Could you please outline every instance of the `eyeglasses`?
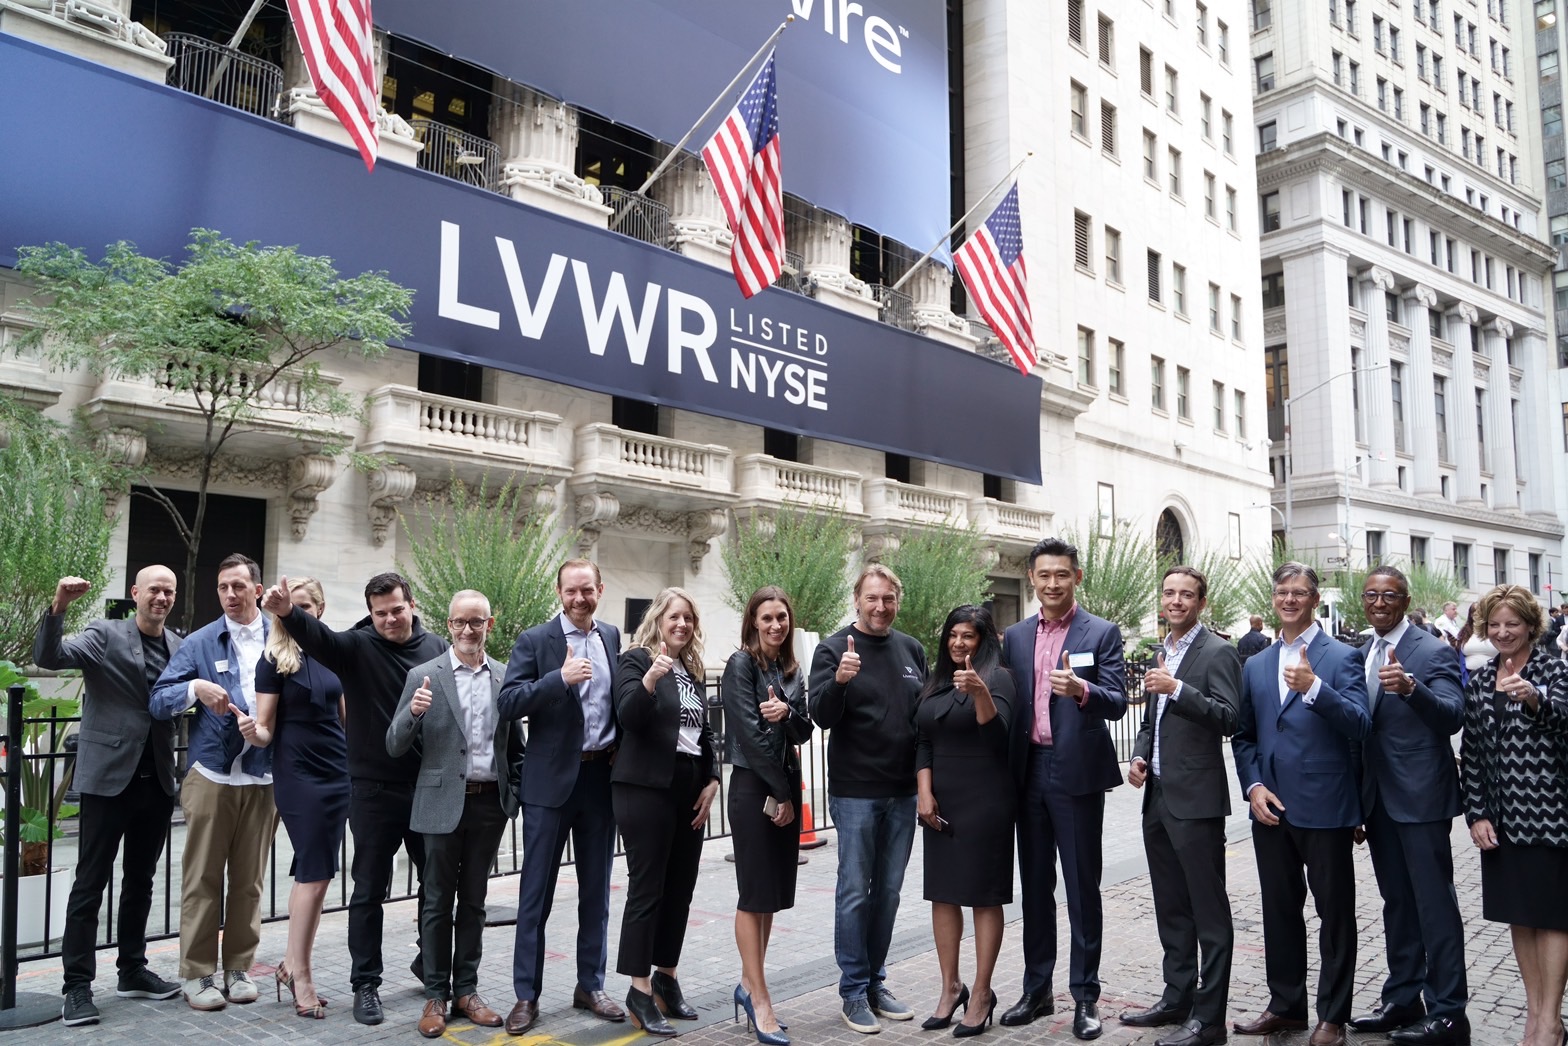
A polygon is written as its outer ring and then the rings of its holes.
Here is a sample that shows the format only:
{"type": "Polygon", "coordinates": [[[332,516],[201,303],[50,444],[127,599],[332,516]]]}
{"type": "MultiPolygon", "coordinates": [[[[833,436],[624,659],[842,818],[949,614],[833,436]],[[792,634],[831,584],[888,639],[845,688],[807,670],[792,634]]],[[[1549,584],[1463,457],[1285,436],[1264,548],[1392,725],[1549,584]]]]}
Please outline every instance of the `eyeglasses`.
{"type": "Polygon", "coordinates": [[[1277,588],[1272,592],[1276,598],[1285,599],[1305,600],[1312,598],[1313,594],[1311,590],[1301,589],[1291,589],[1277,588]]]}
{"type": "Polygon", "coordinates": [[[489,624],[489,619],[475,618],[471,619],[449,619],[447,623],[451,633],[456,634],[466,631],[482,632],[489,624]]]}
{"type": "Polygon", "coordinates": [[[1371,603],[1386,603],[1393,604],[1407,598],[1405,594],[1392,591],[1365,591],[1361,594],[1364,602],[1371,603]]]}

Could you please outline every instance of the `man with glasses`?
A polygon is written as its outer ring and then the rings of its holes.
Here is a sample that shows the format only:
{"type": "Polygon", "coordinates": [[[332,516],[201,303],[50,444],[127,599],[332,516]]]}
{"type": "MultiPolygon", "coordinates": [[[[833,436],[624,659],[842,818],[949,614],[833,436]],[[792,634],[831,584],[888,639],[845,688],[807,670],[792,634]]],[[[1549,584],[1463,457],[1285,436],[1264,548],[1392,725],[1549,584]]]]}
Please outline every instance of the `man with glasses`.
{"type": "Polygon", "coordinates": [[[1310,1046],[1344,1046],[1354,985],[1356,953],[1355,873],[1352,855],[1353,833],[1363,822],[1356,776],[1357,746],[1372,729],[1363,666],[1356,650],[1325,635],[1313,616],[1320,599],[1317,571],[1300,562],[1285,562],[1273,575],[1273,607],[1280,624],[1277,643],[1245,663],[1239,725],[1232,742],[1236,772],[1250,807],[1254,848],[1259,872],[1269,1004],[1258,1018],[1233,1024],[1239,1034],[1262,1035],[1307,1028],[1307,946],[1304,909],[1309,886],[1321,922],[1319,940],[1321,962],[1316,1002],[1319,1021],[1309,1039],[1310,1046]]]}
{"type": "Polygon", "coordinates": [[[1350,1021],[1354,1030],[1387,1034],[1402,1046],[1454,1046],[1470,1043],[1462,919],[1456,902],[1450,841],[1451,821],[1461,810],[1458,777],[1450,739],[1462,726],[1464,700],[1458,655],[1451,646],[1416,626],[1406,615],[1410,600],[1406,575],[1390,565],[1371,570],[1361,593],[1366,616],[1376,635],[1362,650],[1373,729],[1363,746],[1361,793],[1365,831],[1382,899],[1389,973],[1374,1013],[1350,1021]]]}
{"type": "MultiPolygon", "coordinates": [[[[385,1019],[381,1002],[383,904],[392,882],[395,855],[401,843],[422,877],[424,861],[423,837],[409,826],[420,759],[413,753],[391,756],[384,741],[409,670],[445,652],[449,643],[422,628],[408,582],[392,571],[374,576],[364,588],[368,614],[351,628],[339,633],[291,603],[287,578],[267,590],[262,603],[306,652],[344,680],[351,789],[349,824],[354,843],[347,937],[350,955],[354,1018],[361,1024],[378,1025],[385,1019]]],[[[422,961],[417,955],[410,970],[423,981],[422,961]]]]}
{"type": "Polygon", "coordinates": [[[503,1021],[477,993],[489,871],[506,825],[517,812],[522,741],[520,724],[498,712],[497,701],[506,665],[486,655],[486,642],[495,623],[487,596],[475,590],[461,590],[452,597],[447,624],[454,643],[448,651],[409,670],[395,714],[384,738],[387,752],[397,758],[418,748],[419,771],[409,826],[424,836],[425,861],[420,917],[425,1005],[417,1030],[426,1038],[438,1038],[446,1031],[447,1000],[454,999],[454,1011],[482,1027],[500,1027],[503,1021]]]}

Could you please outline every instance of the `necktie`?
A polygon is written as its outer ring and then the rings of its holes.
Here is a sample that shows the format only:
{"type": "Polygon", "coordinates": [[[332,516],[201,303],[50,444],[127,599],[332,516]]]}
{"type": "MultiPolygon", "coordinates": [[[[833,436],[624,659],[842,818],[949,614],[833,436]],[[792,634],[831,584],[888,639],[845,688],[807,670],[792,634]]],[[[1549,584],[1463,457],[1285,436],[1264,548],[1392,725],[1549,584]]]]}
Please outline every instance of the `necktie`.
{"type": "Polygon", "coordinates": [[[1377,637],[1374,641],[1373,651],[1368,661],[1367,685],[1370,709],[1375,712],[1381,689],[1379,674],[1387,659],[1388,644],[1385,638],[1377,637]]]}

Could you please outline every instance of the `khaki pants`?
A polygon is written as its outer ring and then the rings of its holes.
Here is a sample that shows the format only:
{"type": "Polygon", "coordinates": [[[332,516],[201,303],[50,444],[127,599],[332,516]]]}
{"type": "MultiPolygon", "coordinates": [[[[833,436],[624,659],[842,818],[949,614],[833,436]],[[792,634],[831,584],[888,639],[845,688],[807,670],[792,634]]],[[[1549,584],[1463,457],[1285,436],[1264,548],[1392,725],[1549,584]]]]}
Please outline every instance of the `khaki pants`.
{"type": "Polygon", "coordinates": [[[190,980],[228,970],[250,970],[260,937],[260,902],[269,851],[278,820],[271,785],[230,786],[213,782],[194,767],[187,775],[179,795],[187,826],[183,862],[180,935],[180,978],[190,980]],[[222,929],[222,962],[219,966],[220,916],[222,929]]]}

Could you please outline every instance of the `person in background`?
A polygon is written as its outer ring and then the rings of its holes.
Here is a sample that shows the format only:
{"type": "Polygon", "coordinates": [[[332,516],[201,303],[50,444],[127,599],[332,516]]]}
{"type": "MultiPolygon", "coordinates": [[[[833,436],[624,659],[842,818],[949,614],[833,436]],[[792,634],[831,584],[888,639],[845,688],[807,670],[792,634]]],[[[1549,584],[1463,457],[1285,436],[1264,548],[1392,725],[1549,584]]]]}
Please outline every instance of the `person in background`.
{"type": "Polygon", "coordinates": [[[1563,902],[1561,884],[1568,880],[1568,775],[1564,774],[1564,752],[1568,747],[1568,664],[1533,647],[1543,628],[1542,612],[1532,593],[1519,585],[1500,585],[1484,595],[1476,605],[1475,618],[1498,653],[1472,673],[1466,696],[1461,758],[1464,811],[1472,839],[1481,852],[1483,918],[1509,924],[1515,958],[1523,981],[1527,1006],[1523,1046],[1556,1046],[1568,1039],[1560,1011],[1568,978],[1568,905],[1563,902]]]}
{"type": "Polygon", "coordinates": [[[704,693],[703,638],[695,602],[683,589],[672,587],[662,590],[651,603],[617,668],[614,693],[623,742],[612,769],[612,797],[616,821],[625,844],[628,881],[616,970],[632,979],[625,1005],[633,1024],[657,1036],[676,1034],[660,1012],[688,1021],[699,1017],[681,993],[677,972],[707,823],[721,774],[717,744],[707,719],[704,693]]]}
{"type": "Polygon", "coordinates": [[[949,612],[939,636],[937,664],[924,685],[916,715],[917,813],[923,825],[924,898],[932,904],[932,925],[942,982],[935,1013],[921,1024],[926,1031],[948,1027],[960,1007],[965,1017],[953,1030],[954,1037],[979,1036],[991,1022],[997,1000],[992,979],[1003,936],[1003,907],[1013,900],[1014,791],[1007,761],[1009,719],[1014,699],[1013,678],[1001,662],[1001,647],[990,611],[979,605],[963,605],[949,612]],[[973,996],[958,974],[965,906],[973,909],[976,961],[973,996]]]}
{"type": "MultiPolygon", "coordinates": [[[[306,656],[285,630],[273,626],[256,673],[255,714],[238,716],[239,733],[253,746],[272,749],[274,799],[293,848],[286,959],[275,970],[276,996],[287,986],[299,1017],[323,1019],[325,1005],[316,992],[312,962],[313,946],[327,889],[337,874],[350,797],[342,685],[336,674],[306,656]]],[[[316,579],[303,577],[290,583],[290,603],[318,619],[325,611],[324,592],[316,579]]]]}
{"type": "Polygon", "coordinates": [[[1452,601],[1443,603],[1442,613],[1434,620],[1433,624],[1440,638],[1444,638],[1451,643],[1456,643],[1458,635],[1466,622],[1460,620],[1458,613],[1458,604],[1452,601]]]}
{"type": "Polygon", "coordinates": [[[1477,604],[1472,604],[1467,610],[1465,622],[1456,637],[1455,642],[1463,660],[1467,677],[1472,676],[1497,655],[1497,650],[1486,633],[1484,623],[1478,621],[1476,617],[1477,604]]]}
{"type": "Polygon", "coordinates": [[[1271,642],[1263,631],[1264,621],[1262,615],[1252,615],[1249,619],[1250,630],[1238,640],[1236,648],[1243,661],[1268,648],[1271,642]]]}
{"type": "Polygon", "coordinates": [[[742,616],[740,649],[730,656],[721,681],[726,739],[732,766],[728,792],[728,814],[733,840],[738,893],[734,932],[743,970],[733,994],[737,1013],[744,1007],[750,1026],[764,1046],[788,1046],[789,1041],[775,1015],[764,969],[774,913],[794,907],[800,836],[796,808],[801,792],[801,770],[795,746],[807,742],[812,732],[804,691],[804,675],[794,653],[794,611],[784,590],[766,585],[752,594],[742,616]]]}

